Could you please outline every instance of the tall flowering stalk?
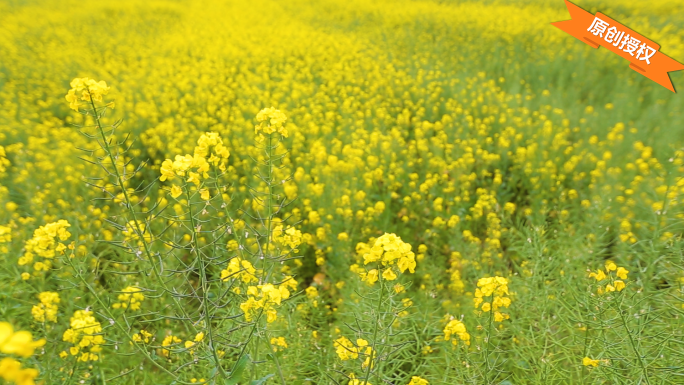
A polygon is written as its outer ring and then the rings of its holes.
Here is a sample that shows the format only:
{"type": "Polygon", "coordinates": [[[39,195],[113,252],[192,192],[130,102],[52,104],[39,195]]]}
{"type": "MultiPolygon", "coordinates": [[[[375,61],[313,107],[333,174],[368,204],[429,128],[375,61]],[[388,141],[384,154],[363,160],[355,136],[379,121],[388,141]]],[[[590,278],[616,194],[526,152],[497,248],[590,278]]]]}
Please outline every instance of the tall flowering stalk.
{"type": "MultiPolygon", "coordinates": [[[[89,184],[102,190],[110,199],[123,205],[124,213],[111,222],[121,230],[123,241],[114,243],[141,261],[147,261],[154,280],[147,283],[152,289],[132,284],[118,292],[118,301],[109,306],[86,278],[78,261],[68,260],[76,276],[95,298],[106,317],[128,336],[129,341],[154,364],[178,381],[178,369],[170,370],[151,356],[149,350],[154,336],[142,327],[134,329],[125,314],[140,311],[147,297],[171,295],[177,314],[168,315],[158,311],[148,313],[182,321],[188,334],[187,341],[168,333],[162,343],[161,355],[173,364],[181,353],[188,353],[193,360],[204,359],[210,363],[211,382],[221,378],[241,379],[248,348],[252,348],[255,359],[251,376],[258,378],[257,359],[261,342],[271,347],[267,326],[279,318],[278,309],[297,289],[297,283],[292,276],[277,273],[273,267],[297,251],[302,239],[302,233],[278,218],[286,200],[279,201],[275,189],[284,182],[276,179],[278,164],[285,154],[278,152],[282,139],[287,137],[286,116],[274,108],[266,108],[257,115],[255,130],[257,146],[263,153],[257,161],[258,172],[256,176],[263,186],[252,187],[252,207],[233,214],[228,207],[232,200],[225,194],[229,187],[220,180],[228,173],[230,152],[218,133],[208,132],[201,135],[192,154],[178,155],[161,163],[159,181],[168,185],[167,196],[174,201],[174,213],[164,214],[168,201],[162,197],[149,209],[142,208],[152,188],[132,189],[128,186],[141,167],[130,171],[123,147],[126,141],[117,141],[115,132],[121,122],[110,125],[103,124],[105,112],[114,105],[103,101],[110,89],[105,83],[84,78],[71,81],[72,88],[66,96],[71,108],[94,120],[94,125],[81,128],[84,134],[98,143],[99,150],[89,150],[89,155],[111,180],[110,184],[98,184],[94,178],[89,184]],[[194,257],[187,263],[178,258],[179,267],[169,267],[159,249],[171,250],[167,254],[186,253],[194,257]],[[240,350],[230,367],[222,365],[228,347],[236,347],[240,350]],[[228,334],[245,329],[249,330],[241,341],[229,343],[228,334]],[[168,285],[177,272],[187,284],[181,288],[168,285]],[[164,220],[165,225],[155,225],[155,219],[164,220]],[[227,330],[226,323],[231,323],[235,326],[227,330]],[[94,133],[85,132],[88,127],[94,129],[94,133]],[[197,285],[191,283],[197,273],[197,285]],[[241,315],[230,314],[234,311],[242,311],[241,315]],[[227,240],[225,248],[219,245],[227,240]]],[[[286,383],[276,356],[275,363],[281,382],[286,383]]]]}
{"type": "MultiPolygon", "coordinates": [[[[211,132],[201,135],[194,150],[194,155],[176,156],[174,161],[167,159],[162,163],[160,180],[173,182],[170,192],[171,198],[185,197],[188,221],[179,221],[188,224],[187,229],[190,233],[189,252],[193,254],[198,264],[200,283],[199,293],[202,310],[200,315],[208,336],[208,346],[213,362],[213,366],[222,377],[227,375],[221,363],[220,352],[215,339],[214,324],[214,315],[218,306],[210,300],[210,268],[214,263],[216,250],[212,247],[211,243],[204,245],[200,244],[200,239],[206,235],[216,238],[218,230],[211,228],[210,219],[202,219],[210,211],[212,198],[211,181],[217,181],[221,172],[225,171],[230,152],[224,144],[218,133],[211,132]]],[[[190,341],[193,347],[196,341],[190,341]]]]}
{"type": "Polygon", "coordinates": [[[604,341],[601,347],[602,351],[589,352],[589,347],[585,345],[584,357],[580,358],[583,366],[590,369],[608,367],[621,361],[630,362],[629,368],[638,372],[629,374],[630,378],[640,376],[647,385],[653,383],[653,378],[649,371],[649,360],[658,360],[658,353],[650,357],[643,343],[643,325],[648,322],[651,315],[649,311],[643,310],[639,313],[632,315],[627,312],[644,300],[635,298],[642,291],[630,292],[629,270],[611,261],[606,261],[604,268],[589,272],[589,277],[593,283],[588,286],[589,290],[587,300],[588,313],[585,321],[587,336],[590,328],[595,329],[601,336],[600,341],[604,341]],[[608,345],[605,341],[611,341],[608,345]]]}
{"type": "MultiPolygon", "coordinates": [[[[99,157],[95,160],[112,179],[114,185],[118,187],[119,193],[110,192],[107,187],[89,183],[94,187],[101,188],[110,195],[110,198],[120,201],[127,210],[126,230],[132,232],[138,240],[137,245],[141,248],[130,250],[138,255],[144,253],[152,269],[153,274],[157,282],[166,292],[170,291],[161,275],[161,267],[156,261],[151,249],[149,234],[146,234],[146,225],[140,220],[141,213],[135,210],[137,202],[133,202],[132,193],[127,186],[136,172],[126,174],[126,168],[122,166],[126,151],[119,151],[126,141],[118,142],[115,135],[117,129],[122,121],[118,121],[112,125],[104,125],[102,120],[109,108],[114,108],[114,103],[110,102],[98,107],[95,102],[103,102],[103,95],[107,95],[110,89],[104,81],[97,82],[88,78],[76,78],[71,83],[71,88],[66,96],[71,108],[87,116],[91,116],[95,121],[96,134],[91,134],[81,131],[84,135],[96,141],[100,148],[105,154],[105,159],[99,157]]],[[[176,297],[172,296],[175,305],[186,325],[189,318],[185,310],[176,297]]],[[[90,151],[92,156],[94,151],[90,151]]]]}
{"type": "Polygon", "coordinates": [[[360,385],[367,385],[373,376],[383,382],[382,366],[388,355],[402,346],[392,346],[389,336],[396,336],[392,329],[399,319],[413,303],[406,299],[398,301],[397,296],[405,290],[403,284],[397,283],[392,286],[392,282],[398,280],[402,274],[415,273],[416,263],[415,256],[410,245],[394,234],[387,233],[370,242],[357,244],[357,253],[363,260],[363,267],[357,264],[351,265],[351,271],[357,274],[361,280],[370,290],[364,297],[370,307],[367,312],[371,317],[365,317],[361,314],[354,313],[356,328],[349,326],[358,337],[355,344],[343,335],[334,342],[338,357],[343,361],[360,359],[363,376],[360,380],[350,375],[350,383],[356,383],[360,385]]]}
{"type": "MultiPolygon", "coordinates": [[[[281,164],[287,152],[279,150],[283,139],[288,137],[289,133],[286,126],[287,116],[279,110],[272,107],[261,110],[256,116],[255,135],[255,144],[258,154],[255,160],[257,169],[255,176],[260,185],[249,188],[253,205],[247,215],[254,221],[246,226],[255,237],[254,249],[251,257],[256,258],[259,268],[254,270],[257,285],[248,286],[246,300],[239,305],[244,313],[246,321],[254,323],[243,352],[255,336],[257,341],[253,343],[253,355],[258,361],[260,343],[270,347],[268,325],[278,318],[277,308],[291,296],[291,292],[296,291],[298,285],[294,278],[286,275],[277,277],[274,267],[294,253],[301,242],[301,233],[293,227],[287,226],[278,219],[282,209],[288,203],[286,198],[280,199],[284,194],[276,193],[276,188],[287,181],[277,179],[276,172],[282,168],[281,164]],[[266,315],[266,326],[261,320],[266,315]]],[[[272,355],[281,384],[286,384],[277,355],[272,355]]],[[[258,367],[254,364],[252,377],[258,378],[258,367]]]]}
{"type": "MultiPolygon", "coordinates": [[[[120,150],[126,141],[118,141],[115,134],[121,120],[111,125],[104,125],[103,119],[107,111],[115,106],[113,102],[104,103],[103,96],[108,94],[110,87],[103,81],[97,81],[87,78],[76,78],[71,83],[71,87],[66,96],[72,109],[95,120],[95,125],[81,127],[81,133],[98,144],[98,149],[84,150],[92,160],[83,160],[99,165],[109,180],[91,177],[87,184],[99,189],[106,194],[108,199],[121,203],[126,209],[123,215],[124,224],[119,226],[126,234],[124,242],[119,245],[137,256],[144,254],[157,283],[165,293],[171,293],[161,274],[162,266],[156,262],[157,257],[152,252],[148,225],[140,219],[146,213],[137,211],[138,200],[134,201],[132,194],[136,191],[127,187],[129,183],[139,169],[131,173],[127,172],[125,157],[126,150],[120,150]],[[94,133],[86,131],[94,128],[94,133]]],[[[97,292],[90,281],[84,276],[87,270],[71,257],[63,259],[73,270],[74,274],[93,296],[110,323],[116,326],[148,361],[175,379],[177,375],[163,366],[152,357],[145,347],[133,338],[127,329],[128,321],[117,321],[119,317],[112,312],[104,298],[97,292]]],[[[178,318],[190,329],[194,329],[184,308],[176,297],[172,295],[176,309],[182,316],[178,318]]],[[[80,358],[87,360],[95,359],[95,355],[88,354],[80,358]]],[[[65,335],[64,341],[72,341],[72,337],[65,335]]],[[[93,322],[98,322],[93,318],[93,322]]]]}
{"type": "Polygon", "coordinates": [[[510,318],[509,315],[500,311],[501,308],[507,308],[511,305],[511,300],[509,296],[508,286],[509,280],[503,277],[492,277],[480,278],[477,283],[477,288],[474,295],[474,305],[476,309],[480,309],[484,313],[488,313],[487,320],[487,325],[485,329],[484,347],[483,352],[485,366],[483,370],[484,373],[485,383],[490,383],[490,375],[495,368],[490,362],[490,350],[492,345],[492,329],[494,322],[502,322],[510,318]]]}

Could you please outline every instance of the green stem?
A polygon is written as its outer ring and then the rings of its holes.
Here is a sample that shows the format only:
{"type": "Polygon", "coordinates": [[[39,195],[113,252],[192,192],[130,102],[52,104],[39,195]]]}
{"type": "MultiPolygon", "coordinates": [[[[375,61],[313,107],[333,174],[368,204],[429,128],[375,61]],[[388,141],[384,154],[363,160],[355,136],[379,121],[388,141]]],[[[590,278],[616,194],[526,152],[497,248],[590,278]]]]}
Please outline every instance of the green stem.
{"type": "MultiPolygon", "coordinates": [[[[589,338],[589,328],[587,324],[585,322],[585,328],[586,328],[585,332],[585,336],[583,354],[583,358],[588,356],[587,355],[589,338]]],[[[581,376],[581,383],[584,383],[585,369],[584,365],[582,365],[581,376]]]]}
{"type": "Polygon", "coordinates": [[[661,219],[664,215],[668,208],[668,199],[667,197],[671,187],[670,178],[667,178],[667,188],[664,194],[663,200],[662,203],[662,208],[660,212],[661,213],[656,216],[656,229],[654,233],[656,237],[656,239],[660,239],[661,223],[661,219]]]}
{"type": "Polygon", "coordinates": [[[494,295],[491,296],[489,314],[488,326],[486,335],[485,348],[485,365],[486,363],[485,372],[485,383],[488,384],[490,383],[489,378],[490,367],[489,358],[489,349],[491,337],[491,331],[493,320],[493,301],[494,295]]]}
{"type": "Polygon", "coordinates": [[[78,366],[79,361],[78,360],[75,356],[74,358],[74,364],[73,364],[71,372],[68,379],[67,378],[65,382],[63,382],[63,385],[67,385],[70,384],[73,377],[75,373],[78,366]]]}
{"type": "Polygon", "coordinates": [[[381,309],[383,299],[384,289],[384,281],[381,274],[378,268],[379,281],[380,285],[380,292],[378,304],[376,310],[376,316],[374,324],[373,339],[372,349],[370,354],[368,367],[365,374],[364,381],[361,385],[367,385],[368,383],[370,372],[373,365],[373,361],[376,350],[377,344],[377,336],[379,328],[381,309]]]}
{"type": "Polygon", "coordinates": [[[235,364],[231,370],[231,374],[234,372],[237,364],[240,360],[244,354],[249,345],[250,342],[257,327],[259,321],[263,313],[264,309],[262,308],[254,323],[252,328],[248,336],[247,341],[246,340],[243,346],[243,347],[238,356],[235,364]]]}
{"type": "MultiPolygon", "coordinates": [[[[52,375],[51,370],[51,359],[50,359],[52,355],[47,352],[47,349],[45,349],[45,354],[47,355],[46,362],[47,379],[47,383],[50,384],[52,383],[51,379],[52,375]]],[[[47,331],[46,322],[45,320],[41,323],[43,331],[43,334],[47,341],[47,331]]]]}
{"type": "Polygon", "coordinates": [[[252,363],[252,373],[250,377],[250,380],[259,378],[258,377],[258,369],[257,365],[258,359],[259,350],[259,346],[258,339],[260,338],[257,334],[257,340],[255,344],[254,345],[254,360],[252,363]]]}
{"type": "MultiPolygon", "coordinates": [[[[265,219],[266,229],[266,243],[265,250],[260,257],[262,259],[261,270],[261,276],[259,282],[261,284],[265,283],[266,279],[270,275],[270,271],[267,273],[266,265],[268,256],[270,258],[271,230],[273,212],[272,211],[272,201],[273,189],[272,176],[273,166],[272,153],[273,145],[272,147],[273,134],[269,134],[268,138],[267,153],[267,164],[268,172],[267,185],[268,189],[267,204],[267,215],[265,219]]],[[[254,347],[254,361],[258,361],[259,347],[258,340],[254,347]]],[[[252,375],[256,378],[258,378],[258,368],[255,362],[253,365],[253,371],[252,375]]]]}
{"type": "MultiPolygon", "coordinates": [[[[108,141],[100,121],[100,116],[96,108],[92,95],[90,95],[90,102],[93,109],[93,115],[96,121],[99,133],[102,140],[102,147],[106,152],[112,166],[118,184],[124,196],[127,208],[133,219],[134,225],[134,230],[140,241],[143,245],[146,257],[153,268],[153,272],[157,281],[165,291],[171,293],[163,280],[147,243],[142,232],[138,226],[138,221],[122,177],[119,171],[108,141]]],[[[197,331],[192,324],[188,325],[188,321],[190,318],[185,311],[176,297],[172,293],[171,296],[176,306],[183,316],[183,323],[186,329],[197,331]]]]}
{"type": "MultiPolygon", "coordinates": [[[[450,357],[450,355],[447,349],[443,349],[444,356],[445,360],[445,369],[443,375],[443,382],[447,384],[447,380],[451,367],[449,355],[450,357]]],[[[459,359],[460,358],[457,352],[457,359],[459,359]]]]}
{"type": "Polygon", "coordinates": [[[188,207],[193,236],[193,248],[195,249],[195,253],[200,263],[200,275],[202,290],[202,304],[209,341],[210,348],[215,362],[215,365],[222,376],[226,377],[226,374],[220,363],[220,359],[218,355],[214,340],[212,321],[210,313],[211,310],[209,305],[206,268],[206,265],[199,247],[194,216],[192,209],[191,195],[186,187],[186,194],[188,202],[188,207]]]}
{"type": "Polygon", "coordinates": [[[619,314],[624,328],[627,333],[632,348],[636,356],[643,373],[645,379],[647,384],[649,385],[651,384],[647,373],[647,370],[634,340],[632,334],[629,329],[621,307],[622,302],[625,296],[621,296],[620,303],[617,304],[618,315],[619,314]]]}
{"type": "MultiPolygon", "coordinates": [[[[271,354],[274,360],[280,380],[283,385],[287,385],[286,384],[279,361],[279,360],[277,356],[274,351],[272,354],[271,352],[271,354]]],[[[270,343],[268,339],[269,337],[267,333],[265,341],[264,339],[264,341],[267,346],[272,351],[270,343]]]]}

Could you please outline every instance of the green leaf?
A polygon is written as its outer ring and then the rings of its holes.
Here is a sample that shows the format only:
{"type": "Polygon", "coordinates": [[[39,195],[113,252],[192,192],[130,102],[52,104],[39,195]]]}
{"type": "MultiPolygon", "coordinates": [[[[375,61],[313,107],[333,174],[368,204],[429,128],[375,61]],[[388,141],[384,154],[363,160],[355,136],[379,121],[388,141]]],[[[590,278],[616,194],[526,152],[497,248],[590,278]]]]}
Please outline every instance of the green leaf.
{"type": "Polygon", "coordinates": [[[275,376],[274,374],[269,374],[264,377],[260,379],[252,381],[250,385],[261,385],[265,384],[267,380],[275,376]]]}
{"type": "Polygon", "coordinates": [[[244,354],[239,360],[236,364],[230,376],[224,383],[224,385],[237,385],[242,379],[244,371],[247,365],[250,360],[249,354],[244,354]]]}

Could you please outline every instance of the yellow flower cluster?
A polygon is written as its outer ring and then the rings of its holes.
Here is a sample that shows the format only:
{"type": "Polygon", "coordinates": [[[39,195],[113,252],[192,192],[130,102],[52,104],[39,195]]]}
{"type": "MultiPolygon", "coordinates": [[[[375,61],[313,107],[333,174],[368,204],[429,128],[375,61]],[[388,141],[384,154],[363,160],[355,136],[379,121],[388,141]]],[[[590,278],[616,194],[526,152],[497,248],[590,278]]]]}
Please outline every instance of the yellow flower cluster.
{"type": "Polygon", "coordinates": [[[288,348],[288,345],[284,337],[275,337],[271,338],[270,343],[274,352],[288,348]]]}
{"type": "Polygon", "coordinates": [[[289,227],[283,231],[283,225],[278,225],[273,228],[272,236],[274,241],[287,246],[294,252],[298,252],[297,248],[302,242],[302,235],[301,231],[296,229],[293,227],[289,227]]]}
{"type": "Polygon", "coordinates": [[[136,342],[138,342],[149,343],[152,336],[152,334],[144,330],[140,330],[139,333],[137,333],[132,336],[132,340],[136,342]]]}
{"type": "Polygon", "coordinates": [[[29,264],[33,262],[35,257],[40,257],[44,260],[34,262],[33,268],[37,272],[42,271],[46,271],[51,268],[54,257],[59,253],[63,253],[68,247],[60,242],[68,239],[72,234],[66,229],[71,225],[65,220],[58,221],[44,225],[35,230],[32,238],[25,242],[25,251],[22,257],[19,258],[18,263],[21,266],[29,264]]]}
{"type": "Polygon", "coordinates": [[[476,290],[474,297],[474,305],[476,309],[481,305],[481,310],[484,312],[494,311],[494,320],[497,322],[501,322],[506,319],[509,319],[509,315],[498,311],[499,308],[503,307],[508,308],[511,303],[508,290],[508,280],[504,277],[496,277],[480,278],[477,283],[478,288],[476,290]],[[490,302],[484,302],[484,298],[491,297],[490,302]]]}
{"type": "Polygon", "coordinates": [[[125,309],[136,310],[140,310],[142,302],[145,298],[144,294],[140,288],[132,286],[130,286],[123,289],[121,294],[117,297],[120,302],[112,304],[112,308],[117,309],[121,308],[125,309]]]}
{"type": "Polygon", "coordinates": [[[408,269],[410,273],[414,273],[416,265],[415,255],[411,250],[411,245],[402,241],[401,238],[393,234],[385,233],[381,237],[377,238],[371,247],[364,243],[359,243],[356,249],[358,254],[362,255],[364,261],[364,265],[379,262],[378,267],[367,271],[355,264],[351,266],[351,270],[359,275],[363,281],[370,285],[378,281],[380,274],[386,281],[392,281],[398,278],[394,268],[396,266],[398,273],[403,273],[408,269]],[[381,269],[382,273],[378,270],[381,269]]]}
{"type": "Polygon", "coordinates": [[[248,283],[258,282],[257,273],[251,262],[243,259],[239,257],[233,257],[229,262],[227,268],[221,271],[221,280],[226,281],[232,279],[238,279],[245,283],[250,284],[248,283]]]}
{"type": "Polygon", "coordinates": [[[620,224],[620,234],[619,236],[621,241],[626,243],[633,244],[637,242],[636,236],[632,231],[632,225],[628,219],[623,219],[620,224]]]}
{"type": "Polygon", "coordinates": [[[601,364],[608,365],[610,365],[610,360],[608,359],[592,359],[589,357],[584,357],[582,360],[582,364],[585,366],[589,367],[589,366],[593,367],[597,367],[601,364]]]}
{"type": "Polygon", "coordinates": [[[452,336],[456,336],[467,345],[470,345],[470,335],[467,331],[465,325],[461,320],[453,319],[448,322],[443,331],[444,333],[444,340],[451,340],[454,345],[458,345],[458,340],[455,338],[452,339],[452,336]]]}
{"type": "Polygon", "coordinates": [[[276,132],[280,134],[284,137],[288,137],[288,131],[285,127],[285,123],[287,119],[287,116],[279,110],[278,110],[273,107],[268,108],[264,108],[257,114],[256,119],[258,123],[255,127],[255,134],[263,133],[264,134],[269,135],[276,132]]]}
{"type": "Polygon", "coordinates": [[[102,328],[100,323],[95,318],[92,311],[86,310],[76,310],[70,320],[70,328],[63,333],[63,341],[73,344],[69,351],[72,356],[76,356],[80,351],[81,355],[78,357],[78,361],[84,362],[91,361],[97,361],[99,358],[98,353],[102,351],[102,346],[105,342],[102,333],[102,328]]]}
{"type": "Polygon", "coordinates": [[[208,132],[201,135],[197,142],[197,145],[194,150],[194,156],[205,158],[209,157],[208,159],[208,163],[215,166],[222,166],[221,171],[225,170],[225,162],[230,156],[230,152],[223,142],[219,134],[215,132],[208,132]]]}
{"type": "Polygon", "coordinates": [[[344,361],[349,360],[356,359],[360,356],[365,358],[361,367],[366,368],[370,364],[373,366],[370,361],[371,357],[374,353],[372,348],[367,340],[358,338],[355,344],[347,338],[343,336],[341,336],[333,342],[333,346],[336,348],[336,352],[339,358],[344,361]]]}
{"type": "Polygon", "coordinates": [[[429,385],[429,383],[427,380],[422,378],[418,376],[412,376],[411,381],[407,384],[410,385],[429,385]]]}
{"type": "Polygon", "coordinates": [[[13,354],[25,358],[33,355],[35,349],[44,345],[46,341],[42,339],[33,342],[31,333],[27,331],[22,331],[14,332],[12,325],[6,322],[0,322],[0,352],[6,354],[13,354]]]}
{"type": "Polygon", "coordinates": [[[187,349],[190,354],[193,354],[195,350],[195,346],[204,340],[205,335],[204,332],[198,332],[192,341],[186,341],[183,346],[187,349]]]}
{"type": "Polygon", "coordinates": [[[38,296],[40,303],[33,306],[31,312],[34,319],[38,322],[45,322],[49,321],[53,322],[57,322],[57,318],[58,306],[56,305],[60,303],[59,293],[54,292],[41,292],[38,296]]]}
{"type": "Polygon", "coordinates": [[[65,97],[69,103],[71,109],[78,111],[79,107],[82,103],[79,101],[84,101],[88,102],[95,101],[102,102],[102,96],[107,94],[110,88],[107,86],[105,81],[100,81],[98,82],[89,78],[75,78],[70,83],[71,88],[65,97]]]}
{"type": "Polygon", "coordinates": [[[305,294],[307,298],[311,300],[311,303],[314,308],[318,307],[318,300],[319,294],[318,289],[314,286],[310,286],[305,289],[305,294]]]}
{"type": "MultiPolygon", "coordinates": [[[[31,333],[27,331],[22,331],[14,332],[12,325],[6,322],[0,322],[0,353],[15,355],[26,358],[34,354],[35,349],[44,345],[46,341],[43,339],[37,341],[33,341],[31,333]]],[[[5,357],[0,362],[0,378],[8,382],[12,382],[17,385],[35,385],[35,380],[39,374],[38,370],[31,368],[23,368],[19,361],[11,357],[5,357]]]]}
{"type": "Polygon", "coordinates": [[[456,251],[451,253],[449,262],[450,266],[449,270],[450,274],[450,281],[449,288],[457,294],[461,294],[465,288],[465,284],[461,278],[462,256],[460,252],[456,251]]]}
{"type": "Polygon", "coordinates": [[[314,286],[309,286],[309,287],[305,289],[305,293],[308,299],[314,299],[318,297],[319,295],[318,289],[314,286]]]}
{"type": "Polygon", "coordinates": [[[0,378],[4,379],[5,381],[13,383],[17,385],[35,385],[35,380],[39,374],[38,370],[31,368],[22,368],[20,362],[12,358],[7,357],[0,360],[0,378]]]}
{"type": "Polygon", "coordinates": [[[174,346],[179,344],[183,341],[181,339],[175,336],[171,335],[167,335],[163,340],[161,346],[162,346],[161,353],[164,357],[170,357],[171,351],[170,349],[167,349],[167,347],[174,346]]]}
{"type": "MultiPolygon", "coordinates": [[[[487,259],[493,256],[502,257],[500,240],[502,232],[501,220],[500,215],[493,211],[498,205],[495,193],[485,188],[477,188],[475,192],[477,196],[477,200],[473,206],[469,209],[470,214],[465,217],[470,222],[478,221],[481,218],[485,218],[486,228],[486,236],[484,242],[469,230],[463,230],[462,234],[464,241],[478,245],[483,244],[484,248],[482,255],[483,259],[487,259]]],[[[510,211],[512,203],[508,202],[504,206],[510,211]]]]}
{"type": "Polygon", "coordinates": [[[273,322],[277,319],[277,312],[276,307],[280,305],[282,301],[290,297],[290,290],[296,290],[297,286],[297,282],[292,278],[288,277],[282,284],[278,285],[268,284],[247,287],[247,300],[240,304],[240,309],[244,312],[245,318],[248,322],[252,321],[255,315],[265,313],[269,324],[273,322]]]}
{"type": "Polygon", "coordinates": [[[10,227],[8,226],[4,226],[0,225],[0,253],[7,253],[8,251],[6,244],[10,243],[12,239],[12,231],[10,227]]]}
{"type": "MultiPolygon", "coordinates": [[[[219,171],[225,171],[227,167],[227,161],[230,156],[230,152],[223,142],[219,134],[215,132],[208,132],[201,135],[197,142],[193,155],[187,154],[183,156],[177,154],[174,160],[167,159],[162,162],[160,170],[161,176],[160,181],[173,180],[177,177],[181,177],[184,182],[195,184],[198,189],[201,185],[203,179],[209,178],[209,172],[212,166],[218,167],[219,171]]],[[[173,198],[178,198],[183,192],[182,186],[172,185],[170,193],[173,198]]],[[[208,201],[211,197],[208,189],[201,192],[201,198],[208,201]]]]}
{"type": "Polygon", "coordinates": [[[7,158],[6,150],[5,150],[4,146],[0,146],[0,176],[4,176],[3,175],[6,171],[8,166],[10,166],[10,162],[7,158]]]}
{"type": "Polygon", "coordinates": [[[349,379],[350,377],[350,382],[349,380],[348,385],[371,385],[373,384],[365,380],[361,380],[356,378],[354,374],[350,374],[349,379]]]}
{"type": "Polygon", "coordinates": [[[625,280],[627,280],[629,271],[622,267],[618,267],[614,262],[608,261],[605,264],[605,272],[601,269],[599,269],[595,272],[591,272],[589,275],[590,278],[594,278],[598,283],[610,278],[610,282],[604,286],[600,285],[597,290],[598,294],[602,294],[617,291],[622,291],[626,286],[625,280]],[[613,275],[614,271],[615,278],[613,275]]]}

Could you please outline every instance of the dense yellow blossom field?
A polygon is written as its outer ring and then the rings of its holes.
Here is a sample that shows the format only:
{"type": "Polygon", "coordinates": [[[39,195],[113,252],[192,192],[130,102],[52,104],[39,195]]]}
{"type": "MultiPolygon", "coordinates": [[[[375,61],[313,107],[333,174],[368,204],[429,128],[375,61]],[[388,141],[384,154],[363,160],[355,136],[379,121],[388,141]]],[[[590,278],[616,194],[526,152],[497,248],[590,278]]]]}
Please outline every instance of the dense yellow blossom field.
{"type": "MultiPolygon", "coordinates": [[[[406,0],[238,1],[182,0],[146,1],[2,0],[0,8],[0,380],[12,384],[251,384],[429,385],[444,384],[684,384],[684,99],[630,69],[624,60],[604,49],[594,50],[549,24],[570,18],[563,0],[470,1],[406,0]]],[[[593,13],[600,11],[657,42],[666,55],[684,62],[684,17],[679,0],[627,1],[578,0],[576,4],[593,13]]],[[[682,72],[670,74],[675,86],[684,87],[682,72]]]]}

